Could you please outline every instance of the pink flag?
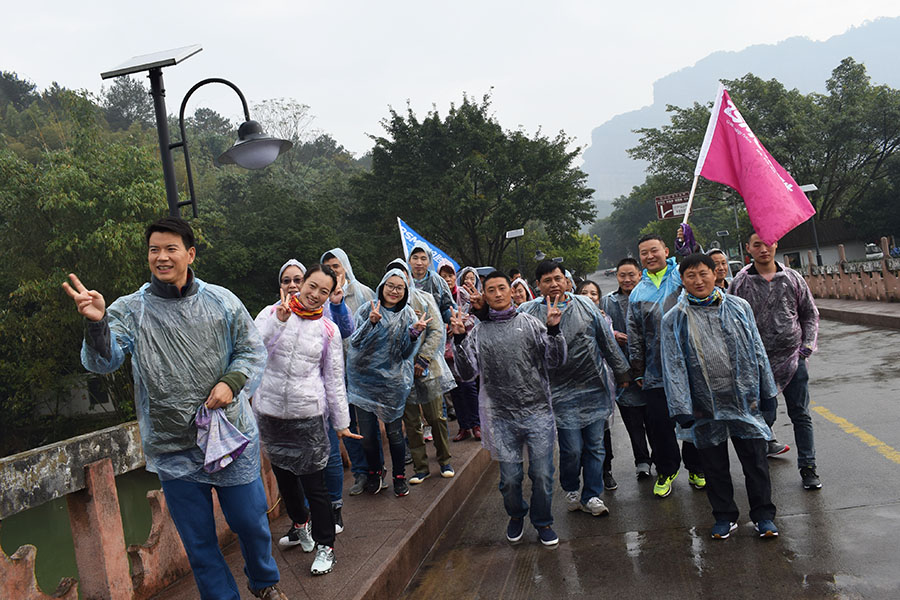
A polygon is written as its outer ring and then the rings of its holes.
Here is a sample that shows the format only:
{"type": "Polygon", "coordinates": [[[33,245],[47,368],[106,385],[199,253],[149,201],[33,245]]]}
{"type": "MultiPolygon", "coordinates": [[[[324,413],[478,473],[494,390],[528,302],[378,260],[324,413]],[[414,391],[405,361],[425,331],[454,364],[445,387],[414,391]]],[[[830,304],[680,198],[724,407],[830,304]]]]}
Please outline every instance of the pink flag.
{"type": "Polygon", "coordinates": [[[709,180],[724,184],[736,190],[743,198],[752,224],[756,232],[765,243],[772,244],[788,232],[814,215],[815,211],[804,193],[791,176],[769,153],[753,133],[732,101],[726,89],[720,84],[695,171],[695,176],[700,175],[709,180]]]}

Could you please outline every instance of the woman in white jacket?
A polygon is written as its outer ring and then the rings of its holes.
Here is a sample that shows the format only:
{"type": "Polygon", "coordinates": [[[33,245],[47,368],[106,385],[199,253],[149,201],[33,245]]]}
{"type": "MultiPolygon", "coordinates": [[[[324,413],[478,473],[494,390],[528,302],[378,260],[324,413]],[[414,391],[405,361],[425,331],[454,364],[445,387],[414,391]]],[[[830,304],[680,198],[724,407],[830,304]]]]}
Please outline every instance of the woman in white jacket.
{"type": "Polygon", "coordinates": [[[282,289],[282,301],[263,310],[255,320],[268,351],[268,360],[262,381],[254,397],[253,408],[259,425],[260,435],[277,480],[280,493],[293,523],[288,533],[279,540],[281,546],[300,545],[305,552],[317,551],[311,570],[314,575],[331,572],[335,561],[333,548],[335,536],[334,517],[324,478],[324,469],[329,458],[330,444],[327,429],[330,423],[340,437],[359,437],[349,432],[349,417],[344,378],[344,364],[341,337],[336,325],[323,315],[323,308],[338,280],[329,267],[314,265],[307,270],[300,291],[295,294],[286,294],[282,289]]]}

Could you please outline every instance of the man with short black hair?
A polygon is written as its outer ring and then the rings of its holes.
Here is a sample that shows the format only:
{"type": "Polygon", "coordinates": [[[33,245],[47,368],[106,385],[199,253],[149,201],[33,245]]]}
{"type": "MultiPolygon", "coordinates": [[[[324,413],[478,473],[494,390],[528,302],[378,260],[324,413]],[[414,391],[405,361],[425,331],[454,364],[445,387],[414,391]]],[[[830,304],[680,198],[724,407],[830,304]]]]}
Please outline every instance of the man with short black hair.
{"type": "MultiPolygon", "coordinates": [[[[638,386],[634,385],[626,387],[618,386],[616,400],[624,424],[628,433],[634,457],[635,471],[638,480],[649,478],[651,474],[651,458],[647,443],[648,413],[645,401],[638,386]]],[[[627,323],[628,301],[630,294],[641,278],[640,264],[634,258],[626,257],[617,263],[616,276],[619,287],[601,298],[601,307],[613,322],[615,340],[627,355],[628,350],[627,323]]]]}
{"type": "MultiPolygon", "coordinates": [[[[673,483],[679,472],[682,456],[678,447],[674,420],[670,417],[663,384],[660,327],[663,315],[676,303],[681,292],[681,281],[674,258],[669,258],[669,250],[662,238],[655,234],[647,234],[638,240],[639,257],[644,269],[641,280],[629,296],[627,332],[630,361],[635,379],[641,387],[648,413],[647,432],[657,473],[653,493],[659,497],[667,497],[671,492],[673,483]]],[[[689,471],[689,483],[698,490],[705,487],[705,478],[694,445],[685,440],[682,445],[684,463],[689,471]]]]}
{"type": "MultiPolygon", "coordinates": [[[[792,269],[786,268],[775,260],[776,244],[766,244],[754,231],[746,245],[747,252],[753,257],[753,262],[738,273],[732,282],[730,293],[743,298],[749,303],[758,319],[759,332],[765,345],[778,388],[784,395],[788,413],[793,425],[801,479],[805,490],[816,490],[822,487],[816,468],[813,426],[809,408],[807,360],[816,349],[819,316],[811,291],[802,276],[792,269]]],[[[764,416],[771,427],[775,420],[775,407],[764,416]]],[[[780,443],[769,449],[769,455],[778,454],[780,443]]]]}
{"type": "Polygon", "coordinates": [[[185,220],[168,216],[149,225],[146,236],[151,280],[136,292],[119,298],[108,307],[101,293],[87,289],[73,273],[63,287],[85,319],[85,337],[82,349],[82,362],[90,372],[111,373],[131,354],[135,381],[135,403],[147,470],[158,474],[169,510],[183,543],[202,598],[239,600],[240,593],[218,545],[211,493],[213,487],[229,526],[239,537],[250,591],[257,597],[274,600],[287,598],[278,589],[279,573],[272,555],[265,493],[260,476],[259,434],[248,400],[260,382],[268,356],[257,328],[241,302],[227,289],[200,281],[190,268],[196,254],[193,231],[185,220]],[[200,421],[215,421],[221,436],[213,442],[213,435],[197,437],[200,421]]]}
{"type": "Polygon", "coordinates": [[[608,368],[612,371],[617,382],[626,387],[630,381],[629,366],[617,344],[611,327],[590,299],[567,291],[567,278],[559,263],[552,261],[542,261],[537,267],[535,276],[542,296],[520,305],[518,311],[544,319],[551,301],[561,312],[560,328],[566,340],[567,360],[565,364],[550,371],[553,411],[556,419],[559,447],[560,484],[566,495],[568,511],[582,510],[596,517],[610,512],[601,498],[604,488],[604,434],[613,406],[615,391],[607,382],[608,368]]]}
{"type": "Polygon", "coordinates": [[[485,279],[483,299],[486,303],[487,319],[479,322],[467,334],[465,315],[455,310],[450,324],[454,339],[456,364],[463,381],[473,381],[480,376],[479,402],[482,419],[482,444],[500,464],[500,490],[509,519],[506,536],[511,543],[519,542],[524,532],[524,517],[529,515],[543,545],[557,545],[558,537],[552,529],[553,457],[555,429],[548,371],[566,363],[566,341],[559,328],[561,313],[555,305],[548,306],[546,324],[530,315],[517,312],[512,300],[509,278],[497,270],[485,279]],[[532,483],[531,507],[523,499],[522,488],[526,447],[528,458],[528,473],[532,483]]]}
{"type": "Polygon", "coordinates": [[[773,521],[776,509],[771,499],[771,486],[766,458],[766,442],[773,434],[760,413],[774,402],[777,391],[765,349],[749,304],[737,296],[727,295],[715,283],[715,261],[709,256],[696,252],[684,258],[679,268],[684,288],[678,302],[662,319],[662,362],[667,402],[670,413],[692,436],[707,479],[707,495],[716,520],[711,532],[713,539],[725,539],[736,529],[739,511],[734,501],[728,455],[729,437],[741,463],[750,506],[750,516],[761,538],[771,538],[779,535],[773,521]]]}
{"type": "Polygon", "coordinates": [[[414,281],[416,288],[432,295],[440,311],[440,316],[445,324],[449,324],[452,310],[457,307],[450,292],[449,287],[442,277],[434,271],[431,250],[423,243],[416,243],[410,251],[408,262],[411,271],[410,275],[414,281]]]}

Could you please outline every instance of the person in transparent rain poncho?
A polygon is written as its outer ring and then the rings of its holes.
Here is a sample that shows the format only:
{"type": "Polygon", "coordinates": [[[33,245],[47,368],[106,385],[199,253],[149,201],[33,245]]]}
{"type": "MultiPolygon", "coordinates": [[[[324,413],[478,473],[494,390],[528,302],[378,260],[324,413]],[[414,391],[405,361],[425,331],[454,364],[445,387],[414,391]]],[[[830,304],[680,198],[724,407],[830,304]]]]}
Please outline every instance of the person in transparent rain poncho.
{"type": "Polygon", "coordinates": [[[553,546],[559,541],[552,527],[551,501],[553,490],[553,450],[556,431],[550,392],[550,370],[566,363],[566,341],[559,328],[561,313],[554,304],[548,305],[546,323],[528,314],[518,312],[511,299],[510,280],[502,273],[495,271],[485,279],[484,296],[472,297],[476,309],[486,308],[486,320],[480,321],[467,334],[465,316],[457,311],[451,321],[457,369],[464,380],[471,381],[480,376],[479,407],[482,426],[482,443],[500,467],[500,490],[509,519],[506,536],[510,542],[518,542],[524,534],[524,518],[528,515],[543,545],[553,546]],[[528,456],[528,474],[532,484],[531,505],[524,501],[522,487],[526,449],[528,456]]]}
{"type": "MultiPolygon", "coordinates": [[[[640,388],[636,385],[617,388],[616,401],[624,424],[628,433],[634,457],[635,471],[638,480],[651,478],[651,458],[647,443],[648,417],[647,407],[640,388]]],[[[640,264],[633,258],[627,257],[619,261],[616,269],[617,289],[603,296],[601,300],[601,307],[612,322],[616,341],[628,356],[627,317],[629,296],[641,278],[640,264]]]]}
{"type": "MultiPolygon", "coordinates": [[[[328,428],[327,430],[331,446],[328,462],[325,468],[325,481],[331,501],[336,533],[342,533],[344,528],[342,516],[344,471],[340,448],[340,442],[334,429],[328,428]]],[[[353,316],[344,300],[344,289],[336,285],[327,305],[327,316],[336,326],[345,344],[355,328],[353,316]]],[[[303,284],[306,270],[304,265],[295,259],[288,259],[279,271],[279,282],[280,292],[286,296],[298,294],[303,284]]],[[[282,302],[278,302],[266,308],[271,314],[282,302]]],[[[345,437],[345,443],[352,442],[359,444],[358,440],[345,437]]]]}
{"type": "Polygon", "coordinates": [[[218,546],[212,499],[213,487],[228,523],[240,541],[249,588],[255,596],[272,600],[286,598],[278,589],[279,572],[272,555],[265,491],[260,477],[259,434],[249,401],[260,381],[266,362],[266,350],[249,314],[237,297],[225,289],[199,280],[190,268],[196,254],[193,231],[188,223],[176,217],[166,217],[151,224],[146,231],[151,278],[138,291],[119,298],[107,307],[102,294],[86,288],[73,273],[63,287],[85,319],[85,338],[81,353],[82,364],[90,371],[101,374],[116,371],[130,353],[135,393],[135,405],[147,470],[158,474],[169,511],[187,553],[201,599],[240,599],[238,587],[218,546]],[[201,449],[195,417],[206,409],[228,438],[243,437],[243,451],[238,454],[211,442],[201,449]]]}
{"type": "Polygon", "coordinates": [[[531,300],[534,300],[534,295],[530,287],[526,281],[520,277],[512,280],[512,293],[513,301],[517,307],[531,300]]]}
{"type": "Polygon", "coordinates": [[[566,363],[550,370],[552,401],[558,434],[560,483],[566,495],[567,507],[570,511],[581,510],[596,517],[610,513],[601,497],[604,490],[603,471],[605,455],[604,436],[614,402],[615,386],[607,380],[607,364],[611,367],[618,384],[627,386],[630,381],[629,366],[615,340],[612,328],[591,300],[586,297],[566,292],[567,280],[558,262],[543,261],[537,265],[535,276],[541,296],[518,307],[519,311],[543,320],[547,312],[548,301],[553,301],[561,312],[560,328],[566,340],[567,358],[566,363]]]}
{"type": "Polygon", "coordinates": [[[417,289],[410,284],[409,267],[406,262],[398,258],[388,264],[387,269],[397,268],[404,271],[411,294],[408,303],[420,318],[425,320],[428,325],[419,338],[420,344],[414,359],[414,383],[406,402],[403,421],[413,462],[414,473],[409,479],[409,483],[415,485],[421,483],[430,476],[424,436],[423,418],[431,429],[440,475],[444,478],[452,478],[455,474],[450,462],[451,457],[447,419],[443,412],[443,394],[456,387],[456,383],[444,356],[446,344],[446,327],[437,315],[439,311],[431,294],[417,289]]]}
{"type": "Polygon", "coordinates": [[[766,455],[766,441],[773,437],[760,412],[773,404],[777,391],[765,349],[749,304],[715,286],[715,263],[710,256],[697,253],[684,258],[679,268],[684,288],[677,303],[662,319],[662,360],[667,402],[670,414],[691,434],[704,469],[707,494],[715,520],[711,533],[713,538],[724,539],[735,529],[739,513],[735,503],[728,456],[729,437],[741,463],[750,506],[750,516],[761,537],[774,537],[779,534],[772,520],[776,510],[771,498],[771,486],[766,455]]]}
{"type": "MultiPolygon", "coordinates": [[[[338,277],[338,286],[343,292],[343,299],[355,328],[355,314],[361,305],[375,299],[375,292],[356,278],[349,257],[343,249],[336,247],[322,254],[320,262],[330,267],[338,277]]],[[[361,442],[347,437],[344,442],[350,462],[354,481],[348,493],[352,496],[363,493],[369,470],[361,442]]],[[[350,404],[350,428],[352,432],[359,433],[355,407],[350,404]]],[[[342,331],[345,364],[349,349],[349,336],[344,336],[342,331]]],[[[375,441],[381,449],[380,431],[375,441]]],[[[379,450],[379,464],[383,463],[383,453],[379,450]]],[[[336,515],[336,520],[340,519],[340,511],[336,515]]],[[[344,464],[340,463],[341,475],[344,464]]],[[[337,478],[327,477],[331,481],[337,478]]],[[[331,470],[330,464],[327,472],[331,470]]],[[[334,494],[332,496],[334,504],[334,494]]]]}
{"type": "Polygon", "coordinates": [[[261,383],[255,395],[253,405],[262,440],[292,525],[278,543],[284,547],[300,545],[304,552],[317,551],[310,571],[315,575],[329,573],[334,565],[335,520],[324,474],[333,447],[327,431],[333,428],[338,437],[361,437],[349,432],[349,419],[344,382],[344,361],[340,334],[335,323],[324,316],[324,306],[337,286],[337,277],[329,267],[315,264],[306,273],[300,290],[293,294],[281,290],[281,302],[262,311],[255,320],[267,349],[269,357],[261,383]]]}
{"type": "Polygon", "coordinates": [[[369,468],[365,490],[376,495],[383,487],[384,469],[376,434],[379,420],[383,421],[388,439],[393,471],[394,493],[399,497],[410,493],[405,474],[405,445],[402,428],[402,419],[414,378],[413,360],[419,345],[419,337],[428,325],[427,317],[420,318],[409,304],[410,293],[405,273],[395,268],[387,271],[376,290],[377,299],[361,305],[355,314],[356,329],[350,339],[347,367],[348,400],[356,409],[363,446],[369,468]]]}
{"type": "MultiPolygon", "coordinates": [[[[807,360],[816,349],[819,315],[810,289],[800,274],[775,260],[777,244],[768,245],[754,232],[746,245],[747,252],[753,257],[753,262],[741,270],[733,280],[729,292],[748,301],[758,319],[759,331],[765,345],[778,388],[784,395],[788,415],[792,422],[798,456],[798,466],[803,487],[808,490],[819,490],[822,486],[817,470],[808,385],[809,380],[807,360]]],[[[783,453],[788,447],[773,440],[768,449],[769,457],[783,453]]],[[[775,407],[764,415],[769,425],[774,424],[776,411],[775,407]]]]}
{"type": "Polygon", "coordinates": [[[666,497],[671,493],[674,481],[679,472],[682,459],[689,472],[689,484],[698,489],[705,487],[705,480],[696,450],[691,442],[684,440],[679,453],[676,424],[668,413],[662,376],[660,326],[663,315],[676,303],[681,290],[681,281],[674,258],[669,258],[669,250],[660,236],[649,233],[638,240],[639,259],[644,267],[641,279],[629,296],[627,316],[627,338],[629,359],[636,382],[642,389],[641,394],[647,409],[647,434],[657,472],[653,493],[658,497],[666,497]]]}
{"type": "Polygon", "coordinates": [[[408,263],[411,269],[411,275],[417,289],[431,294],[440,311],[440,318],[445,324],[449,324],[451,313],[457,306],[450,291],[449,287],[442,277],[433,269],[432,253],[428,247],[421,243],[417,243],[410,250],[408,263]]]}

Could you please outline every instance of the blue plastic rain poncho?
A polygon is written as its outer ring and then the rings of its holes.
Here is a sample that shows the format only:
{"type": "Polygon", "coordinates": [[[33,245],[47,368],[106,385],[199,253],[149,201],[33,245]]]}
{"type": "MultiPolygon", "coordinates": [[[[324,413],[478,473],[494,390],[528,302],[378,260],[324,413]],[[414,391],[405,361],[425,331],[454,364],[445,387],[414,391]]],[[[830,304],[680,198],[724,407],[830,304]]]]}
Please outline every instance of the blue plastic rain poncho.
{"type": "Polygon", "coordinates": [[[477,323],[461,342],[455,338],[455,364],[463,381],[473,381],[480,376],[479,409],[483,446],[489,450],[494,459],[503,462],[523,462],[523,447],[528,445],[530,461],[553,451],[556,431],[551,399],[549,370],[566,364],[566,341],[561,332],[551,336],[542,322],[529,314],[515,313],[509,320],[490,320],[477,323]]]}
{"type": "Polygon", "coordinates": [[[675,259],[670,257],[666,262],[667,268],[658,289],[644,268],[641,280],[630,294],[627,318],[628,353],[629,360],[636,377],[643,376],[643,389],[663,388],[662,371],[660,355],[660,326],[663,315],[677,302],[681,289],[681,280],[675,259]]]}
{"type": "Polygon", "coordinates": [[[747,302],[733,296],[727,296],[717,305],[703,306],[690,304],[686,294],[682,294],[678,304],[662,318],[662,356],[666,394],[670,416],[688,415],[696,421],[692,428],[692,440],[699,449],[724,443],[729,437],[772,439],[772,433],[760,414],[760,399],[774,398],[777,391],[761,337],[758,332],[752,310],[747,302]]]}
{"type": "MultiPolygon", "coordinates": [[[[447,340],[446,328],[439,316],[439,310],[431,294],[417,289],[410,284],[411,278],[407,275],[405,279],[412,293],[409,299],[409,304],[418,313],[432,319],[419,337],[420,344],[414,362],[418,362],[427,369],[427,373],[414,379],[414,385],[407,402],[413,404],[425,404],[458,386],[444,356],[447,340]]],[[[409,265],[403,259],[397,258],[388,265],[388,269],[398,267],[409,273],[409,265]]]]}
{"type": "MultiPolygon", "coordinates": [[[[566,293],[564,302],[558,305],[562,313],[560,328],[566,340],[567,358],[565,364],[550,370],[553,409],[558,427],[564,429],[581,429],[597,421],[608,419],[612,411],[616,388],[607,381],[606,362],[620,381],[629,381],[629,367],[622,352],[615,341],[610,325],[589,298],[566,293]]],[[[520,305],[518,311],[534,316],[541,321],[546,321],[547,305],[544,296],[520,305]]]]}
{"type": "MultiPolygon", "coordinates": [[[[432,294],[440,312],[440,316],[445,325],[450,322],[451,314],[451,310],[458,308],[454,301],[448,285],[444,279],[430,267],[422,279],[414,279],[416,289],[432,294]]],[[[418,251],[423,251],[430,257],[432,256],[430,248],[422,243],[417,243],[410,250],[410,255],[418,251]]]]}
{"type": "Polygon", "coordinates": [[[322,263],[326,255],[331,254],[339,260],[345,272],[345,282],[343,287],[344,293],[344,301],[351,315],[355,315],[360,306],[376,298],[375,293],[372,289],[358,281],[355,277],[352,267],[347,254],[341,248],[337,247],[325,252],[320,259],[322,263]]]}
{"type": "MultiPolygon", "coordinates": [[[[614,331],[627,334],[627,317],[629,296],[617,289],[603,296],[600,303],[601,308],[612,321],[612,327],[614,331]]],[[[646,402],[640,393],[640,388],[636,385],[630,385],[628,388],[617,388],[616,402],[623,406],[644,406],[646,402]]],[[[627,361],[628,349],[627,345],[622,348],[627,361]]]]}
{"type": "Polygon", "coordinates": [[[770,282],[757,272],[754,265],[745,266],[734,278],[728,292],[747,300],[757,318],[759,332],[765,345],[779,392],[791,381],[796,371],[801,354],[809,355],[816,349],[819,315],[811,292],[805,280],[794,270],[777,263],[778,270],[770,282]]]}
{"type": "MultiPolygon", "coordinates": [[[[349,403],[375,414],[384,422],[392,422],[402,417],[407,399],[413,384],[413,358],[419,345],[418,340],[411,337],[410,328],[419,320],[408,302],[410,291],[408,287],[403,299],[392,309],[380,306],[381,321],[373,325],[369,317],[374,302],[370,301],[360,306],[356,313],[356,329],[350,339],[347,361],[347,390],[349,403]]],[[[382,288],[389,277],[396,276],[406,281],[404,271],[394,268],[385,274],[376,291],[378,298],[382,297],[382,288]]]]}
{"type": "Polygon", "coordinates": [[[131,353],[135,395],[135,404],[147,469],[165,480],[180,478],[226,486],[250,483],[259,476],[259,443],[257,426],[248,401],[258,386],[266,364],[266,351],[252,319],[239,299],[226,289],[194,278],[189,294],[175,299],[151,294],[151,284],[145,284],[137,292],[117,299],[107,309],[110,338],[109,359],[85,342],[81,354],[83,366],[94,373],[109,373],[121,366],[127,353],[131,353]],[[197,445],[197,430],[193,417],[224,374],[241,372],[248,378],[232,403],[223,408],[226,418],[251,440],[243,454],[225,469],[211,474],[203,472],[204,454],[197,445]]]}

